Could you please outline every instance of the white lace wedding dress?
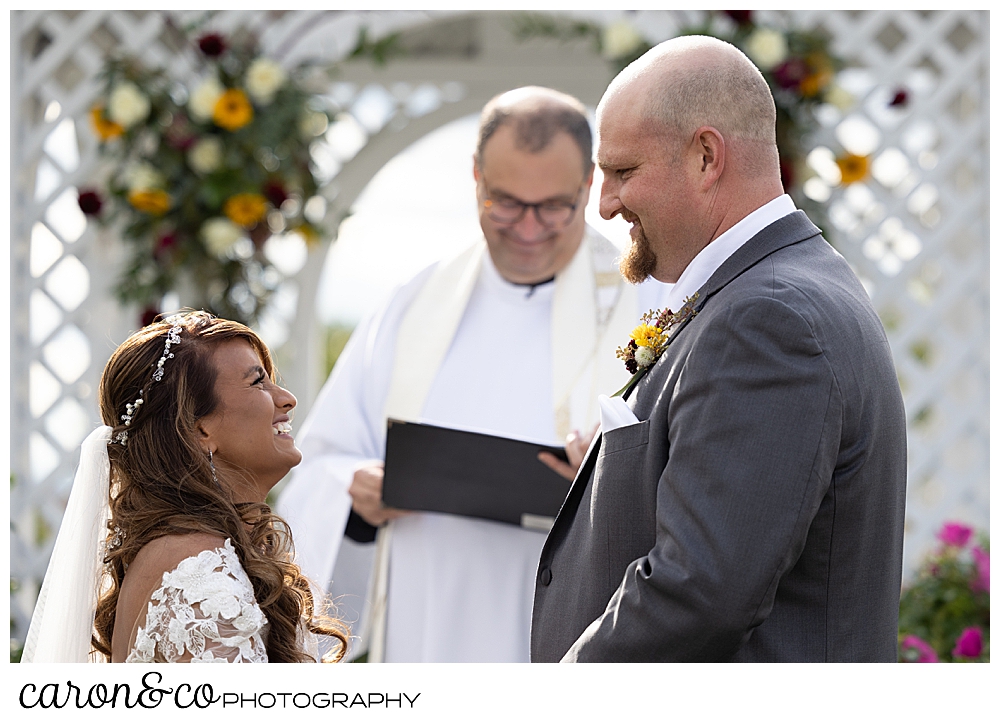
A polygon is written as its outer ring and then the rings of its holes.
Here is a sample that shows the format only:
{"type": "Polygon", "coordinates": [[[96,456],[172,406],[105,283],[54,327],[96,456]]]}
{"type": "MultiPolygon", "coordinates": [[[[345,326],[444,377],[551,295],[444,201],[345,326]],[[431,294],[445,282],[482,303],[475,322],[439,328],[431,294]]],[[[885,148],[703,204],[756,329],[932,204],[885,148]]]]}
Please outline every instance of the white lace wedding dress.
{"type": "MultiPolygon", "coordinates": [[[[269,622],[256,602],[252,585],[240,563],[229,538],[222,547],[205,551],[181,561],[174,570],[164,573],[161,586],[150,597],[144,624],[140,628],[125,662],[268,663],[265,642],[269,622]]],[[[306,632],[304,639],[315,647],[315,637],[306,632]]]]}

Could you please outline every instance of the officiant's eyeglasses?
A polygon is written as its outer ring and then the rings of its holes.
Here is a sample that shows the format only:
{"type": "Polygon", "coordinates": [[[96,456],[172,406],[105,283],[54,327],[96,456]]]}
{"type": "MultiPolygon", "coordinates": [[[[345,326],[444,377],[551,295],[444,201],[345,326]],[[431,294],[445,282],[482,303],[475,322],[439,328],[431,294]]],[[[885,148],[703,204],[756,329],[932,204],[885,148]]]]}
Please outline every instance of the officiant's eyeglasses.
{"type": "MultiPolygon", "coordinates": [[[[526,203],[511,197],[505,197],[494,199],[489,198],[489,190],[483,185],[487,195],[483,200],[483,204],[487,211],[488,215],[493,221],[503,224],[515,224],[522,220],[528,209],[532,209],[539,224],[549,229],[560,229],[568,225],[572,220],[579,204],[565,201],[548,200],[536,203],[526,203]]],[[[577,198],[583,189],[582,185],[577,194],[577,198]]]]}

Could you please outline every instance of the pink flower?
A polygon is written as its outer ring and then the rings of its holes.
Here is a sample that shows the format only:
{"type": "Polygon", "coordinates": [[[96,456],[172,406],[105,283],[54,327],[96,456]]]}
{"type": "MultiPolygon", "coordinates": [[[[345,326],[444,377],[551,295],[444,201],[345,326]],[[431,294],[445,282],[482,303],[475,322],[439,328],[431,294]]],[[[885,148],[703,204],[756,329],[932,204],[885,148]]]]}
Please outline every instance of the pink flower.
{"type": "Polygon", "coordinates": [[[972,534],[972,529],[969,527],[960,523],[945,523],[938,534],[938,538],[947,545],[961,548],[967,544],[972,534]]]}
{"type": "Polygon", "coordinates": [[[940,662],[933,648],[927,643],[918,637],[913,635],[908,635],[903,640],[901,644],[903,662],[932,663],[940,662]]]}
{"type": "Polygon", "coordinates": [[[952,652],[953,657],[977,658],[981,655],[983,648],[983,638],[982,631],[977,627],[971,627],[965,629],[957,639],[955,647],[952,652]]]}
{"type": "Polygon", "coordinates": [[[970,582],[970,587],[973,592],[989,592],[990,584],[990,555],[977,546],[974,546],[971,551],[977,570],[977,576],[970,582]]]}

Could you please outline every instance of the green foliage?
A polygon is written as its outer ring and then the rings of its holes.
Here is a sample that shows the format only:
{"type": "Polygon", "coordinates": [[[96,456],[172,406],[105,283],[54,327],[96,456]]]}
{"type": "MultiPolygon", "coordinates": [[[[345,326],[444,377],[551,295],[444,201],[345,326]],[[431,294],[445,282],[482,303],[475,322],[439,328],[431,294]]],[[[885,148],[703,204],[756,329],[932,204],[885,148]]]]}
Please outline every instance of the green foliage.
{"type": "Polygon", "coordinates": [[[989,662],[989,603],[988,574],[984,582],[976,557],[988,559],[989,547],[988,539],[984,534],[976,546],[945,544],[925,559],[913,584],[903,590],[900,603],[899,632],[901,642],[908,636],[915,636],[932,647],[941,661],[955,662],[953,651],[959,638],[966,629],[978,627],[983,633],[983,650],[981,655],[970,660],[989,662]]]}
{"type": "Polygon", "coordinates": [[[323,381],[328,377],[354,330],[354,326],[339,324],[334,324],[324,328],[323,333],[324,362],[323,381]]]}
{"type": "Polygon", "coordinates": [[[401,56],[405,53],[400,44],[401,33],[396,32],[376,40],[370,40],[367,26],[362,26],[359,30],[357,39],[354,48],[348,56],[349,60],[356,60],[364,58],[370,58],[376,66],[384,66],[390,59],[401,56]]]}

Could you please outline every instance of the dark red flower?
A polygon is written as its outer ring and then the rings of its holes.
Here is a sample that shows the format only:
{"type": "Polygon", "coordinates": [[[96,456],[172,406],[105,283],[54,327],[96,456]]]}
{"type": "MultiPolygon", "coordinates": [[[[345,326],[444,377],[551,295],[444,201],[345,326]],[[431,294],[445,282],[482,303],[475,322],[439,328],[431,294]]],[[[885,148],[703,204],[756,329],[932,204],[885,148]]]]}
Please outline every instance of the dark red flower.
{"type": "Polygon", "coordinates": [[[794,89],[798,88],[803,79],[809,74],[809,68],[805,61],[801,58],[792,58],[779,65],[774,71],[775,79],[779,86],[786,89],[794,89]]]}
{"type": "Polygon", "coordinates": [[[96,191],[88,190],[79,192],[78,199],[78,203],[81,210],[86,216],[98,216],[104,203],[99,195],[96,191]]]}
{"type": "Polygon", "coordinates": [[[634,339],[630,339],[630,340],[628,344],[628,348],[632,349],[634,352],[638,347],[638,346],[634,339]]]}
{"type": "Polygon", "coordinates": [[[633,374],[637,373],[638,369],[638,362],[634,359],[629,359],[625,361],[625,365],[628,373],[633,374]]]}
{"type": "Polygon", "coordinates": [[[143,310],[140,321],[142,327],[148,326],[156,321],[156,319],[160,313],[157,308],[151,306],[143,310]]]}
{"type": "Polygon", "coordinates": [[[280,182],[273,180],[264,185],[263,194],[274,207],[279,208],[288,197],[286,190],[280,182]]]}
{"type": "Polygon", "coordinates": [[[215,33],[209,33],[200,37],[198,41],[198,45],[201,52],[210,57],[216,57],[222,54],[226,49],[226,44],[222,35],[215,33]]]}
{"type": "Polygon", "coordinates": [[[170,146],[181,151],[185,151],[193,145],[196,139],[196,136],[188,119],[183,113],[176,113],[170,124],[164,132],[164,138],[170,146]]]}
{"type": "Polygon", "coordinates": [[[782,157],[779,161],[780,177],[783,188],[786,192],[791,188],[795,181],[795,166],[782,157]]]}
{"type": "Polygon", "coordinates": [[[889,107],[905,107],[908,103],[908,91],[904,88],[898,88],[889,103],[889,107]]]}
{"type": "Polygon", "coordinates": [[[722,11],[739,25],[751,24],[752,20],[752,11],[748,10],[728,10],[722,11]]]}
{"type": "Polygon", "coordinates": [[[154,253],[158,255],[168,251],[177,244],[178,238],[176,234],[172,232],[168,232],[161,235],[157,240],[154,253]]]}

